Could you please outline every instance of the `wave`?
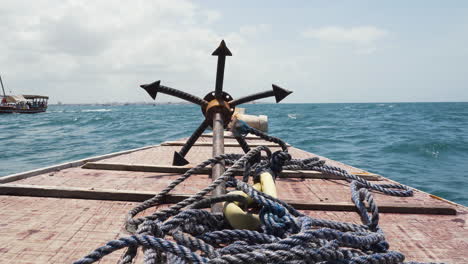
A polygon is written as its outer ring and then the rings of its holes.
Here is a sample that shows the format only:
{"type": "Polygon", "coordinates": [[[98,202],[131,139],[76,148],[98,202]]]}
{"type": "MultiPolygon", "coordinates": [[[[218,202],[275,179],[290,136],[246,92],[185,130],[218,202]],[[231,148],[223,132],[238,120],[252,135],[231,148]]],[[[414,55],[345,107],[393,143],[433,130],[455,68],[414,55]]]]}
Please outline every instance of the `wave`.
{"type": "Polygon", "coordinates": [[[85,110],[81,110],[81,112],[110,112],[113,110],[111,109],[83,109],[85,110]]]}
{"type": "MultiPolygon", "coordinates": [[[[466,193],[467,179],[468,161],[468,103],[413,104],[385,103],[374,103],[370,104],[277,104],[246,105],[247,113],[253,115],[268,114],[270,134],[281,138],[296,147],[387,176],[404,184],[439,194],[448,199],[467,204],[466,193]]],[[[203,118],[197,106],[187,105],[133,105],[129,106],[51,105],[48,111],[49,115],[0,115],[0,141],[3,147],[0,153],[0,176],[51,165],[66,161],[133,148],[156,144],[166,140],[173,140],[191,135],[203,118]]]]}

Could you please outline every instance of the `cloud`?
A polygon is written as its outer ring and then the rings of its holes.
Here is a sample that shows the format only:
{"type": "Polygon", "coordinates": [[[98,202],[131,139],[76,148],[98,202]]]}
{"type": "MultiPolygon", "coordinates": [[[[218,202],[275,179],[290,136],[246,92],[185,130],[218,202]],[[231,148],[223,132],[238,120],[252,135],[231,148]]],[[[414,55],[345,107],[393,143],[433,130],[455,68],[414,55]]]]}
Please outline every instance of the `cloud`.
{"type": "Polygon", "coordinates": [[[239,31],[242,34],[249,35],[247,36],[252,36],[259,35],[265,33],[269,33],[271,30],[271,26],[268,24],[261,24],[257,25],[252,25],[242,26],[239,31]]]}
{"type": "Polygon", "coordinates": [[[83,102],[91,100],[103,102],[114,101],[140,101],[146,97],[138,88],[139,84],[160,79],[166,84],[171,82],[178,88],[201,95],[210,90],[205,86],[213,84],[216,59],[209,56],[221,39],[225,39],[235,52],[245,49],[251,34],[264,32],[268,27],[264,25],[250,25],[220,34],[211,25],[223,17],[220,12],[206,8],[202,8],[187,0],[141,0],[118,2],[108,0],[83,2],[79,1],[45,0],[37,0],[33,5],[27,0],[13,0],[0,4],[0,66],[2,75],[14,93],[42,93],[50,95],[53,102],[57,100],[65,102],[83,102]]]}
{"type": "Polygon", "coordinates": [[[335,44],[350,45],[357,48],[357,52],[370,53],[376,50],[376,45],[378,41],[384,38],[388,35],[387,31],[373,26],[369,26],[353,27],[347,28],[335,26],[329,26],[325,27],[319,28],[314,28],[308,29],[302,32],[302,37],[316,39],[322,42],[330,44],[335,44]]]}
{"type": "Polygon", "coordinates": [[[48,49],[48,52],[54,52],[75,55],[85,55],[90,56],[97,55],[106,50],[109,46],[112,39],[106,31],[100,31],[93,28],[80,21],[80,17],[74,16],[65,16],[55,20],[49,19],[41,19],[39,27],[40,37],[39,41],[48,49]]]}
{"type": "Polygon", "coordinates": [[[203,11],[203,15],[204,15],[206,19],[205,22],[207,24],[211,24],[217,21],[221,18],[221,14],[218,12],[214,10],[205,10],[207,11],[203,11]]]}

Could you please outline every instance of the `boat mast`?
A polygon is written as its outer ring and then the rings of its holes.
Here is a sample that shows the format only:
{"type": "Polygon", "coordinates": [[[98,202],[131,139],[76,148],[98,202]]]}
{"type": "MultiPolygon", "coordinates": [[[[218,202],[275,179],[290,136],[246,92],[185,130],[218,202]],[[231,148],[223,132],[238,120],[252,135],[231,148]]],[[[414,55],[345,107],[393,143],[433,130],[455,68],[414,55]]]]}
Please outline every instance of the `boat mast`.
{"type": "Polygon", "coordinates": [[[2,87],[3,92],[3,96],[6,97],[6,95],[2,80],[1,75],[0,76],[0,83],[2,87]]]}

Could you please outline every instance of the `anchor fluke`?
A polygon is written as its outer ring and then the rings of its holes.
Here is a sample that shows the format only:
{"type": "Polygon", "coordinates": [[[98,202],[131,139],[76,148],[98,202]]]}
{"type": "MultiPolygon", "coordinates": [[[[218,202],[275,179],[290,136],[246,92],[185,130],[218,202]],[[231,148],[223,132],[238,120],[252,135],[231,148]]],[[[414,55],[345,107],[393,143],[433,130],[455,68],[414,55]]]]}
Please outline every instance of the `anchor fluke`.
{"type": "Polygon", "coordinates": [[[219,46],[212,54],[214,56],[232,56],[232,54],[230,50],[228,49],[224,40],[222,40],[219,46]]]}
{"type": "Polygon", "coordinates": [[[157,95],[157,93],[161,93],[173,96],[201,106],[204,107],[209,103],[198,97],[182,91],[174,88],[169,87],[162,85],[160,85],[160,80],[159,80],[150,84],[140,85],[143,89],[145,89],[152,98],[155,99],[157,95]]]}
{"type": "Polygon", "coordinates": [[[265,98],[274,96],[276,100],[276,103],[278,103],[290,94],[293,92],[288,90],[287,90],[278,86],[274,84],[272,84],[273,89],[271,90],[266,91],[239,98],[235,100],[230,101],[229,103],[231,107],[234,107],[238,105],[265,98]]]}
{"type": "Polygon", "coordinates": [[[232,56],[232,52],[228,49],[224,40],[222,40],[219,46],[212,54],[213,56],[217,56],[218,57],[217,66],[216,81],[215,86],[215,95],[216,99],[220,100],[221,102],[222,98],[223,84],[226,56],[232,56]]]}
{"type": "MultiPolygon", "coordinates": [[[[217,57],[217,64],[215,89],[206,95],[203,99],[191,94],[178,89],[162,85],[160,80],[147,84],[140,85],[141,88],[145,89],[148,94],[155,100],[158,94],[165,94],[199,105],[205,118],[202,123],[187,140],[180,150],[174,153],[173,160],[173,165],[178,166],[182,166],[190,163],[185,157],[189,151],[206,129],[210,126],[213,128],[213,156],[217,156],[224,153],[224,130],[231,121],[237,105],[238,105],[270,97],[275,97],[277,104],[293,92],[273,84],[271,89],[239,98],[234,100],[229,94],[223,91],[223,87],[226,57],[233,55],[223,39],[217,48],[213,51],[212,55],[217,57]]],[[[224,172],[224,166],[220,163],[213,166],[213,177],[216,178],[224,172]]],[[[241,137],[235,138],[246,154],[250,149],[249,145],[245,139],[241,137]]],[[[215,191],[214,196],[217,196],[215,191]]]]}
{"type": "Polygon", "coordinates": [[[183,157],[185,156],[183,156],[177,152],[174,152],[173,161],[173,165],[176,166],[181,166],[189,164],[189,162],[183,157]]]}
{"type": "Polygon", "coordinates": [[[147,91],[147,92],[151,97],[154,101],[156,99],[157,93],[160,86],[160,80],[159,80],[149,84],[144,84],[139,86],[147,91]]]}
{"type": "Polygon", "coordinates": [[[272,84],[273,90],[274,95],[276,100],[276,103],[279,103],[281,101],[290,94],[293,92],[286,89],[280,87],[274,84],[272,84]]]}

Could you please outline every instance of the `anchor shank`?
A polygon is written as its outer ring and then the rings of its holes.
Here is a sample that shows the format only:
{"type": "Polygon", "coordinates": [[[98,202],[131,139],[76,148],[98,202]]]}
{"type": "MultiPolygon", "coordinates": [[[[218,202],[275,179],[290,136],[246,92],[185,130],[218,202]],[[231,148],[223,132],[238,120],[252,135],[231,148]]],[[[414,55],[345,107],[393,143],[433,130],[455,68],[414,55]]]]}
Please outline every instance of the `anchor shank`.
{"type": "Polygon", "coordinates": [[[235,136],[235,138],[245,153],[249,152],[250,150],[250,148],[248,144],[244,138],[240,136],[235,136]]]}
{"type": "Polygon", "coordinates": [[[173,96],[193,103],[201,106],[202,107],[206,107],[208,103],[208,102],[198,97],[182,91],[177,89],[161,85],[159,80],[152,83],[140,85],[140,87],[146,90],[151,97],[155,100],[157,95],[157,93],[161,93],[173,96]]]}
{"type": "Polygon", "coordinates": [[[224,56],[219,56],[218,59],[217,68],[216,81],[215,92],[215,96],[217,99],[221,99],[223,88],[224,72],[226,57],[224,56]]]}
{"type": "Polygon", "coordinates": [[[262,92],[243,97],[235,100],[230,101],[229,103],[231,107],[234,107],[238,105],[256,100],[274,96],[275,98],[277,104],[290,94],[293,92],[278,86],[279,85],[272,84],[272,90],[262,92]]]}
{"type": "MultiPolygon", "coordinates": [[[[213,157],[224,153],[224,122],[221,113],[215,112],[213,118],[213,157]]],[[[218,163],[213,166],[211,178],[213,182],[214,181],[223,174],[225,169],[224,164],[224,160],[222,163],[218,163]]],[[[213,192],[214,197],[222,195],[226,193],[224,182],[216,188],[213,192]]],[[[218,203],[212,206],[212,213],[222,213],[223,209],[223,205],[218,203]]]]}
{"type": "Polygon", "coordinates": [[[215,95],[216,99],[220,100],[224,99],[222,98],[223,86],[224,72],[225,66],[226,56],[232,56],[232,52],[228,49],[224,40],[222,40],[219,46],[212,54],[213,56],[217,56],[218,57],[217,66],[216,81],[215,88],[215,95]]]}
{"type": "Polygon", "coordinates": [[[180,155],[185,157],[185,156],[200,136],[205,130],[208,126],[209,125],[207,121],[205,120],[194,132],[191,136],[187,141],[179,152],[180,155]]]}
{"type": "Polygon", "coordinates": [[[274,92],[271,90],[267,90],[269,91],[266,91],[254,94],[236,99],[230,102],[229,103],[231,107],[234,107],[238,105],[257,100],[269,97],[274,96],[274,92]]]}
{"type": "Polygon", "coordinates": [[[179,90],[169,87],[161,85],[159,91],[159,92],[174,96],[179,98],[193,103],[201,106],[206,107],[207,103],[206,101],[198,97],[179,90]]]}

